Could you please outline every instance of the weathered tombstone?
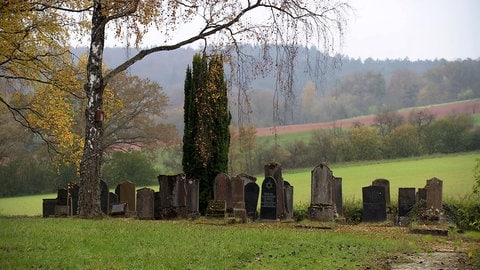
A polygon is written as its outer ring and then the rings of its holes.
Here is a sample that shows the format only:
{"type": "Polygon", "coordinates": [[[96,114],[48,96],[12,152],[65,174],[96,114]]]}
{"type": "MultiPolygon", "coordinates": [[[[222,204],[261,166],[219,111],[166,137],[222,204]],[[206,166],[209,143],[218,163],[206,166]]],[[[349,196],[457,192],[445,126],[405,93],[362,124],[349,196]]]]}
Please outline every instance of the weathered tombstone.
{"type": "Polygon", "coordinates": [[[158,178],[160,189],[160,219],[168,219],[182,217],[186,216],[186,199],[185,174],[178,174],[176,175],[159,175],[158,178]]]}
{"type": "Polygon", "coordinates": [[[126,214],[130,216],[135,215],[136,205],[136,201],[135,203],[136,198],[135,193],[135,184],[129,181],[128,181],[121,183],[116,187],[115,192],[117,194],[119,203],[126,203],[127,205],[127,209],[126,214]]]}
{"type": "Polygon", "coordinates": [[[390,192],[390,185],[389,180],[385,179],[377,179],[373,181],[372,182],[372,186],[383,186],[385,189],[385,200],[386,204],[387,214],[389,214],[391,213],[391,209],[390,192]]]}
{"type": "Polygon", "coordinates": [[[69,212],[69,205],[68,207],[69,197],[68,190],[64,188],[60,189],[58,189],[57,194],[57,196],[55,208],[55,216],[60,217],[68,216],[69,212]]]}
{"type": "Polygon", "coordinates": [[[110,214],[112,216],[125,216],[128,210],[128,206],[127,203],[117,203],[111,205],[110,214]]]}
{"type": "Polygon", "coordinates": [[[424,188],[418,188],[417,194],[416,196],[417,202],[422,201],[420,200],[426,201],[426,189],[424,188]]]}
{"type": "Polygon", "coordinates": [[[434,211],[443,212],[442,199],[442,197],[443,181],[439,179],[434,177],[434,178],[427,180],[427,183],[425,187],[426,191],[426,208],[434,211]]]}
{"type": "Polygon", "coordinates": [[[208,203],[208,205],[206,211],[206,217],[213,218],[225,218],[226,216],[226,204],[225,200],[210,200],[208,203]]]}
{"type": "Polygon", "coordinates": [[[214,182],[214,200],[218,201],[222,201],[222,200],[226,202],[226,206],[227,212],[232,212],[233,210],[232,199],[232,185],[229,176],[223,173],[220,173],[215,177],[214,182]]]}
{"type": "Polygon", "coordinates": [[[408,214],[415,204],[416,202],[415,188],[399,188],[398,199],[398,213],[399,217],[403,217],[408,215],[408,214]]]}
{"type": "Polygon", "coordinates": [[[77,184],[73,183],[72,183],[68,185],[71,198],[70,215],[78,215],[78,209],[79,191],[79,187],[77,184]]]}
{"type": "Polygon", "coordinates": [[[238,176],[231,178],[232,196],[232,198],[233,214],[235,218],[238,218],[245,222],[247,216],[245,206],[244,185],[244,181],[238,176]]]}
{"type": "Polygon", "coordinates": [[[143,188],[138,190],[137,189],[137,194],[136,211],[137,217],[142,220],[149,220],[154,219],[154,190],[153,190],[149,188],[143,188]]]}
{"type": "Polygon", "coordinates": [[[310,220],[321,221],[333,221],[334,219],[333,185],[333,175],[331,170],[324,164],[322,163],[317,166],[311,171],[311,203],[308,209],[308,217],[310,220]]]}
{"type": "Polygon", "coordinates": [[[289,182],[285,181],[284,182],[284,193],[285,203],[286,215],[286,219],[293,219],[293,196],[294,192],[293,186],[291,186],[289,182]]]}
{"type": "Polygon", "coordinates": [[[189,217],[194,219],[195,218],[200,215],[199,210],[199,181],[196,179],[190,179],[186,180],[186,189],[187,193],[186,200],[186,204],[188,215],[189,217]]]}
{"type": "Polygon", "coordinates": [[[248,217],[252,220],[256,220],[258,216],[257,207],[259,195],[259,191],[260,189],[258,185],[254,182],[250,182],[245,185],[244,190],[244,195],[245,207],[247,214],[248,217]]]}
{"type": "Polygon", "coordinates": [[[383,186],[370,186],[362,188],[363,208],[363,215],[362,222],[378,222],[385,221],[387,217],[386,212],[386,208],[385,187],[383,186]]]}
{"type": "Polygon", "coordinates": [[[56,198],[54,199],[43,199],[43,204],[42,213],[44,218],[55,216],[55,208],[57,203],[57,199],[56,198]]]}
{"type": "Polygon", "coordinates": [[[343,216],[343,204],[342,185],[342,178],[340,177],[333,177],[333,191],[332,193],[333,197],[333,201],[335,208],[335,210],[338,216],[343,216]]]}
{"type": "Polygon", "coordinates": [[[277,205],[278,207],[277,184],[276,179],[270,176],[265,178],[262,184],[261,195],[260,219],[267,220],[277,220],[277,205]]]}
{"type": "Polygon", "coordinates": [[[109,200],[108,195],[109,197],[109,192],[108,185],[102,179],[100,182],[100,201],[101,209],[104,214],[108,214],[109,206],[109,200]]]}
{"type": "MultiPolygon", "coordinates": [[[[265,178],[270,177],[275,178],[276,188],[276,219],[282,219],[286,218],[285,200],[284,195],[284,180],[282,174],[282,168],[281,164],[275,163],[271,163],[264,165],[265,178]]],[[[263,190],[263,183],[262,188],[263,190]]]]}

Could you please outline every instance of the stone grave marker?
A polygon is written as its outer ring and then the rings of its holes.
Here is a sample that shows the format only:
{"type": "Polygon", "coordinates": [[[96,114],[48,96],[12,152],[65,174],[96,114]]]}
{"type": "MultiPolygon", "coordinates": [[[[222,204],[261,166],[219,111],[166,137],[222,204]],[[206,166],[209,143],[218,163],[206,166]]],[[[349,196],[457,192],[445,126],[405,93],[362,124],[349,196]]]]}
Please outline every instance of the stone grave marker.
{"type": "Polygon", "coordinates": [[[340,177],[333,177],[333,191],[332,193],[333,197],[333,201],[335,208],[336,213],[340,216],[343,216],[343,207],[342,178],[340,177]]]}
{"type": "Polygon", "coordinates": [[[70,215],[78,215],[78,209],[79,191],[79,187],[78,185],[74,183],[71,183],[67,186],[69,187],[69,191],[71,198],[70,215]]]}
{"type": "Polygon", "coordinates": [[[241,173],[236,176],[243,180],[243,185],[245,186],[249,183],[255,183],[257,179],[256,177],[249,175],[245,173],[241,173]]]}
{"type": "Polygon", "coordinates": [[[256,220],[258,216],[257,207],[259,195],[260,188],[259,187],[255,182],[248,182],[244,187],[244,195],[245,207],[247,214],[248,217],[252,220],[256,220]]]}
{"type": "Polygon", "coordinates": [[[276,215],[277,219],[284,219],[286,216],[285,202],[284,193],[284,180],[282,174],[282,168],[281,164],[275,163],[270,163],[265,165],[264,164],[264,168],[265,178],[270,177],[274,178],[276,183],[276,199],[277,203],[276,208],[276,215]]]}
{"type": "Polygon", "coordinates": [[[117,194],[119,203],[125,203],[127,204],[127,208],[126,213],[128,216],[135,215],[136,206],[135,185],[135,184],[129,181],[124,181],[126,182],[121,183],[116,187],[115,192],[117,194]]]}
{"type": "Polygon", "coordinates": [[[434,178],[427,180],[427,183],[425,187],[426,191],[426,208],[434,211],[443,212],[442,199],[443,185],[443,181],[439,179],[434,177],[434,178]]]}
{"type": "Polygon", "coordinates": [[[244,185],[244,181],[238,176],[236,176],[231,179],[232,195],[232,199],[233,213],[235,218],[238,218],[245,222],[247,216],[245,206],[244,185]]]}
{"type": "Polygon", "coordinates": [[[206,211],[206,217],[213,218],[225,218],[226,216],[226,204],[225,200],[210,200],[208,203],[208,205],[206,211]]]}
{"type": "Polygon", "coordinates": [[[42,212],[43,217],[46,218],[50,217],[55,216],[55,208],[57,203],[57,199],[56,198],[54,199],[43,199],[42,212]]]}
{"type": "Polygon", "coordinates": [[[386,209],[385,186],[369,186],[362,188],[363,208],[363,215],[362,222],[381,222],[387,219],[386,209]]]}
{"type": "Polygon", "coordinates": [[[391,214],[391,210],[390,191],[390,185],[389,180],[385,179],[377,179],[373,181],[372,182],[372,186],[381,186],[385,187],[385,198],[386,204],[387,214],[391,214]]]}
{"type": "Polygon", "coordinates": [[[426,201],[426,189],[424,188],[418,188],[418,190],[416,196],[417,202],[422,201],[420,200],[426,201]]]}
{"type": "Polygon", "coordinates": [[[136,212],[138,218],[142,220],[149,220],[154,219],[154,190],[153,190],[149,188],[144,188],[137,190],[136,212]]]}
{"type": "Polygon", "coordinates": [[[127,203],[119,203],[111,205],[110,214],[112,216],[125,216],[128,210],[128,206],[127,203]]]}
{"type": "Polygon", "coordinates": [[[415,193],[416,189],[414,188],[399,188],[398,199],[398,215],[401,217],[407,216],[411,209],[412,209],[416,202],[416,195],[415,193]]]}
{"type": "Polygon", "coordinates": [[[187,216],[187,202],[186,195],[187,197],[186,184],[185,185],[186,179],[185,174],[181,174],[173,175],[159,175],[158,178],[160,189],[160,219],[169,219],[187,216]]]}
{"type": "Polygon", "coordinates": [[[112,206],[112,205],[117,204],[119,203],[117,194],[113,192],[109,192],[109,213],[110,213],[112,206]]]}
{"type": "Polygon", "coordinates": [[[308,209],[308,218],[312,220],[325,222],[334,220],[334,213],[333,190],[333,175],[331,171],[326,164],[322,163],[317,166],[311,171],[311,203],[308,209]]]}
{"type": "Polygon", "coordinates": [[[262,184],[261,193],[261,202],[260,215],[260,219],[267,220],[277,220],[277,208],[278,204],[277,189],[277,183],[275,178],[269,176],[265,178],[262,184]]]}
{"type": "Polygon", "coordinates": [[[195,218],[200,215],[199,210],[199,181],[196,179],[189,179],[185,181],[186,185],[186,189],[187,193],[186,200],[186,204],[188,215],[191,218],[195,218]]]}
{"type": "Polygon", "coordinates": [[[160,196],[160,192],[155,192],[154,195],[154,218],[157,220],[161,218],[161,209],[160,204],[161,200],[160,196]]]}
{"type": "Polygon", "coordinates": [[[100,198],[101,210],[104,214],[108,214],[109,206],[109,189],[107,184],[105,181],[101,180],[100,183],[100,198]]]}
{"type": "Polygon", "coordinates": [[[294,206],[293,200],[294,188],[290,184],[288,181],[284,181],[284,193],[285,203],[286,215],[286,219],[293,219],[293,204],[294,206]]]}
{"type": "Polygon", "coordinates": [[[214,200],[219,201],[224,201],[226,202],[226,206],[227,212],[232,212],[233,210],[232,199],[232,185],[229,176],[223,173],[220,173],[215,177],[214,182],[214,200]]]}
{"type": "Polygon", "coordinates": [[[58,189],[57,194],[57,202],[55,206],[55,216],[60,217],[68,216],[69,214],[69,203],[68,203],[70,199],[68,192],[68,190],[64,188],[60,189],[58,189]]]}

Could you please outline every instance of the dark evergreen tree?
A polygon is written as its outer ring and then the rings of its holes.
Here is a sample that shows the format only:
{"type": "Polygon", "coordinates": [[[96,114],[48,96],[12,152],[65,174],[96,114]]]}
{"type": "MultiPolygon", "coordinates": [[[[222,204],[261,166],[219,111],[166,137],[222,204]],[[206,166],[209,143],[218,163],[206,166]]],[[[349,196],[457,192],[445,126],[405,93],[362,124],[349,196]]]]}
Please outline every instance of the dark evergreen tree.
{"type": "Polygon", "coordinates": [[[209,200],[213,198],[213,182],[216,175],[222,172],[226,173],[228,168],[228,153],[230,141],[229,126],[231,120],[231,116],[228,109],[227,88],[224,78],[223,63],[221,56],[213,56],[209,62],[205,55],[196,54],[193,58],[192,68],[187,68],[184,90],[185,90],[184,116],[185,126],[183,142],[184,141],[182,165],[187,178],[199,179],[200,183],[200,210],[203,214],[207,206],[209,200]]]}

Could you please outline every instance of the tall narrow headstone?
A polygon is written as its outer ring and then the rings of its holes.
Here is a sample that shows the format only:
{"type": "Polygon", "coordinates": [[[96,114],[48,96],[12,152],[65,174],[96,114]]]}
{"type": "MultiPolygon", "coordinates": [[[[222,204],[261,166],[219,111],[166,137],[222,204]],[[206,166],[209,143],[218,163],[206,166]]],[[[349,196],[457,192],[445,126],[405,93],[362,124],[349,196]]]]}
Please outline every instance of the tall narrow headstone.
{"type": "Polygon", "coordinates": [[[259,195],[260,188],[259,187],[255,182],[250,182],[245,185],[244,190],[245,210],[246,208],[247,216],[252,220],[256,220],[258,216],[257,208],[259,195]]]}
{"type": "Polygon", "coordinates": [[[155,192],[154,195],[154,218],[157,220],[161,218],[161,211],[160,200],[161,202],[160,196],[160,192],[155,192]]]}
{"type": "Polygon", "coordinates": [[[342,185],[342,178],[340,177],[334,177],[333,180],[333,190],[332,194],[333,196],[333,200],[336,212],[339,216],[343,216],[343,204],[342,185]]]}
{"type": "Polygon", "coordinates": [[[373,181],[372,182],[372,186],[383,186],[385,189],[385,199],[387,211],[387,215],[391,213],[391,209],[390,192],[390,185],[389,180],[385,179],[377,179],[373,181]]]}
{"type": "Polygon", "coordinates": [[[79,191],[79,186],[77,185],[78,184],[72,183],[68,185],[69,189],[70,197],[71,195],[71,200],[70,215],[78,215],[78,209],[79,191]]]}
{"type": "Polygon", "coordinates": [[[136,213],[138,218],[142,220],[149,220],[154,219],[154,190],[153,190],[149,188],[143,188],[138,190],[137,189],[136,199],[137,197],[136,206],[136,213]]]}
{"type": "Polygon", "coordinates": [[[109,197],[108,195],[109,201],[108,215],[109,213],[110,215],[110,213],[112,206],[119,203],[117,194],[113,192],[109,192],[109,197]]]}
{"type": "Polygon", "coordinates": [[[290,219],[289,220],[293,219],[293,198],[294,190],[293,186],[291,186],[289,182],[285,181],[284,182],[284,193],[285,203],[286,215],[286,219],[290,219]]]}
{"type": "Polygon", "coordinates": [[[398,199],[398,216],[401,217],[407,216],[411,209],[412,209],[416,202],[416,197],[415,193],[416,189],[414,188],[399,188],[398,199]]]}
{"type": "Polygon", "coordinates": [[[158,178],[160,189],[160,218],[165,219],[182,217],[186,217],[187,213],[187,203],[186,199],[187,193],[185,184],[186,180],[185,174],[181,174],[173,175],[159,175],[158,178]]]}
{"type": "Polygon", "coordinates": [[[434,177],[434,178],[427,180],[427,183],[425,187],[426,191],[426,208],[435,211],[443,212],[442,199],[443,181],[439,179],[434,177]]]}
{"type": "Polygon", "coordinates": [[[266,177],[262,184],[261,193],[261,199],[260,218],[264,220],[277,220],[277,208],[278,204],[277,187],[277,183],[275,178],[268,176],[270,177],[266,177]]]}
{"type": "Polygon", "coordinates": [[[115,192],[117,194],[119,203],[126,203],[127,205],[127,215],[135,215],[136,207],[136,205],[135,184],[129,181],[128,181],[121,183],[116,187],[115,192]]]}
{"type": "Polygon", "coordinates": [[[420,200],[426,201],[426,189],[424,188],[418,188],[418,190],[416,196],[417,202],[422,201],[420,200]]]}
{"type": "Polygon", "coordinates": [[[226,202],[226,206],[227,212],[231,212],[233,208],[232,201],[232,185],[229,176],[223,173],[220,173],[215,177],[214,182],[214,200],[220,201],[224,201],[226,202]]]}
{"type": "Polygon", "coordinates": [[[326,164],[321,163],[317,166],[311,171],[311,203],[308,209],[308,217],[310,220],[321,221],[334,221],[334,212],[333,189],[333,176],[332,172],[326,164]]]}
{"type": "Polygon", "coordinates": [[[275,163],[269,163],[264,166],[265,178],[271,177],[275,179],[276,185],[276,199],[277,203],[276,208],[276,213],[277,219],[282,219],[286,218],[285,200],[284,195],[284,180],[282,174],[282,168],[281,164],[275,163]]]}
{"type": "Polygon", "coordinates": [[[235,218],[238,218],[244,221],[246,220],[245,199],[244,192],[245,194],[244,187],[244,183],[242,179],[238,176],[236,176],[231,179],[232,195],[232,199],[233,213],[235,218]]]}
{"type": "Polygon", "coordinates": [[[199,210],[199,181],[196,179],[187,179],[186,182],[186,189],[187,193],[186,204],[188,215],[191,218],[195,218],[200,215],[199,210]]]}
{"type": "Polygon", "coordinates": [[[363,208],[363,215],[362,222],[378,222],[385,221],[387,217],[386,212],[386,208],[385,187],[383,186],[370,186],[362,188],[363,208]]]}
{"type": "Polygon", "coordinates": [[[249,183],[255,183],[257,179],[256,177],[249,175],[245,173],[241,173],[236,176],[243,180],[243,185],[245,186],[249,183]]]}
{"type": "Polygon", "coordinates": [[[100,201],[101,209],[104,214],[108,214],[109,208],[109,189],[107,184],[105,181],[101,180],[100,183],[100,201]]]}

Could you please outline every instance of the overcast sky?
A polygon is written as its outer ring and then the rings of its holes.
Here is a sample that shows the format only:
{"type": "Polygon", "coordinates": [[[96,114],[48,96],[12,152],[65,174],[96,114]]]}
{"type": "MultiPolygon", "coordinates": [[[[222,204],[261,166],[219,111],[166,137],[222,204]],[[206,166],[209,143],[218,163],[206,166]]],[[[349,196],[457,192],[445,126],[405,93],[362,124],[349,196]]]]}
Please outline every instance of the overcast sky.
{"type": "Polygon", "coordinates": [[[350,19],[344,44],[340,52],[351,57],[364,59],[370,57],[377,59],[402,59],[407,57],[411,60],[443,58],[450,60],[469,58],[476,59],[480,58],[480,0],[347,0],[355,10],[354,16],[350,19]]]}

